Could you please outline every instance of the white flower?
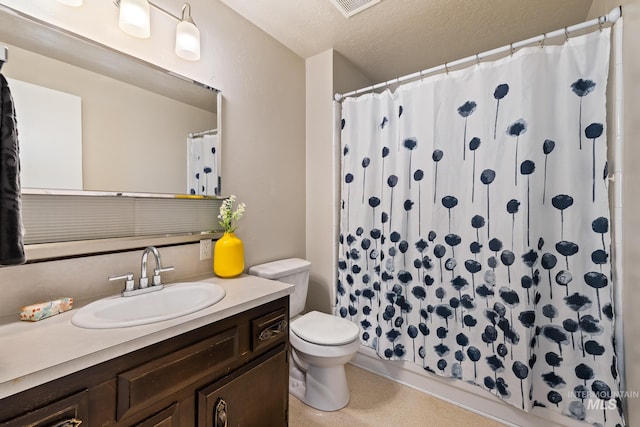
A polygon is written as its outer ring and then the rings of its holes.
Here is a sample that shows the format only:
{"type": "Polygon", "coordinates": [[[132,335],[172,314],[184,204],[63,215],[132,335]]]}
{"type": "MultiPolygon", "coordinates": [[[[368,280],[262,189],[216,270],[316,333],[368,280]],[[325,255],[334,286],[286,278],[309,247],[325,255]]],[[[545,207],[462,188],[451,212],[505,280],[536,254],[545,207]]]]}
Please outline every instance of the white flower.
{"type": "Polygon", "coordinates": [[[245,203],[239,203],[235,211],[233,210],[233,206],[236,201],[236,195],[232,195],[225,199],[222,203],[218,217],[219,223],[223,228],[225,232],[230,233],[234,232],[238,227],[233,223],[241,219],[245,211],[246,206],[245,203]]]}

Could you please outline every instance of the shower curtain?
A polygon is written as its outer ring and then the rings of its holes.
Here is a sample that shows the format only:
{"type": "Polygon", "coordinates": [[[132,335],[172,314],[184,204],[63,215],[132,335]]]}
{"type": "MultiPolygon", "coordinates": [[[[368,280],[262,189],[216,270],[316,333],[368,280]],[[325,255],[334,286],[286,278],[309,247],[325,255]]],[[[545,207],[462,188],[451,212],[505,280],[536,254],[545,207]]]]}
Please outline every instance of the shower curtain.
{"type": "Polygon", "coordinates": [[[571,417],[608,426],[623,425],[614,336],[614,313],[611,274],[606,125],[606,94],[610,41],[609,28],[568,40],[564,45],[525,48],[495,62],[488,62],[400,86],[394,92],[372,93],[343,101],[341,127],[341,192],[337,314],[361,326],[361,343],[374,349],[382,359],[412,361],[432,373],[472,382],[518,408],[547,407],[571,417]]]}
{"type": "Polygon", "coordinates": [[[188,137],[187,143],[188,149],[188,165],[187,169],[188,177],[188,193],[194,195],[217,196],[221,194],[220,189],[220,174],[218,168],[220,153],[217,134],[208,133],[201,135],[188,137]]]}

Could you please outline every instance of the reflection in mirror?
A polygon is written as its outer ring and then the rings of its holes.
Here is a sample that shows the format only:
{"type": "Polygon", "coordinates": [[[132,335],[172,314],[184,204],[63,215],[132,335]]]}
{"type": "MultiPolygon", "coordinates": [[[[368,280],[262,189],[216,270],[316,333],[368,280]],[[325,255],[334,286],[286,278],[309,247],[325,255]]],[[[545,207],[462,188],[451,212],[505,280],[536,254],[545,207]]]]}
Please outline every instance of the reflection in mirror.
{"type": "Polygon", "coordinates": [[[187,169],[189,193],[195,195],[211,195],[220,196],[221,184],[221,178],[219,168],[220,149],[217,129],[194,133],[190,133],[187,143],[188,147],[188,165],[187,169]]]}
{"type": "Polygon", "coordinates": [[[0,6],[0,43],[9,47],[9,60],[2,69],[9,82],[13,94],[20,138],[23,188],[69,189],[97,191],[220,195],[220,148],[218,122],[218,91],[107,47],[0,6]]]}

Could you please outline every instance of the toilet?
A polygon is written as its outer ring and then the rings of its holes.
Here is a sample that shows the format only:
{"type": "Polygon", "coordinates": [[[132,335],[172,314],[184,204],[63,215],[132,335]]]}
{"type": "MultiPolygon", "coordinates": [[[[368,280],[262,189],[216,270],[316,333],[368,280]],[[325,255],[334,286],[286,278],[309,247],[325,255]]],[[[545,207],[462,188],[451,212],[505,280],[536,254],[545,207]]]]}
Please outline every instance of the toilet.
{"type": "Polygon", "coordinates": [[[348,404],[350,396],[344,368],[345,364],[351,360],[359,348],[359,327],[350,321],[325,313],[314,311],[301,315],[305,305],[311,265],[309,261],[297,258],[290,258],[253,266],[248,270],[249,274],[294,285],[294,290],[290,297],[290,333],[291,355],[289,389],[290,393],[309,406],[324,411],[337,411],[348,404]]]}

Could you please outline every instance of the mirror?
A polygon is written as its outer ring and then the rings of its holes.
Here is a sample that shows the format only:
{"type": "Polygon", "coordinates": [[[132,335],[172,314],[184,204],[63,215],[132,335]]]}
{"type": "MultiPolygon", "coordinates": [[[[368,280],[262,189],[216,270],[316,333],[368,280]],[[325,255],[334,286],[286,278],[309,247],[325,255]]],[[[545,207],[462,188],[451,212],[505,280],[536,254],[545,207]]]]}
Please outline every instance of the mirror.
{"type": "Polygon", "coordinates": [[[119,193],[220,194],[220,132],[218,120],[220,94],[216,89],[176,74],[4,7],[0,5],[0,44],[9,47],[8,60],[1,69],[8,81],[14,98],[20,140],[23,190],[33,188],[114,192],[119,193]]]}

